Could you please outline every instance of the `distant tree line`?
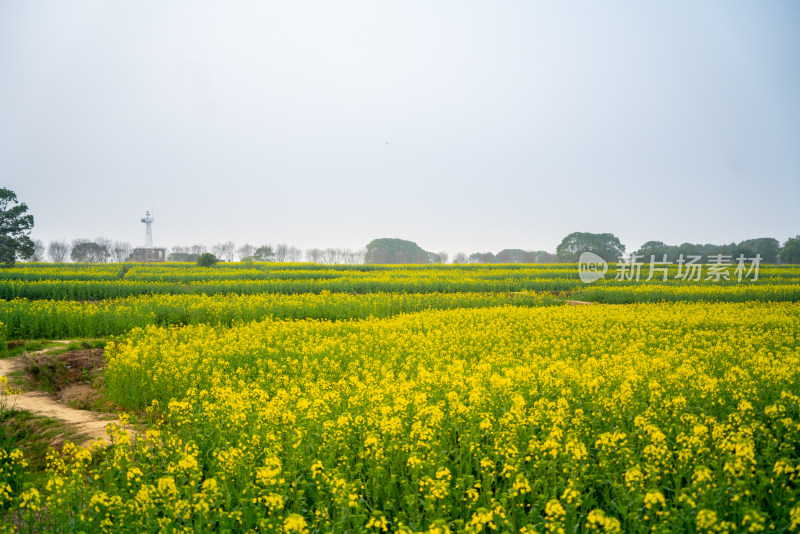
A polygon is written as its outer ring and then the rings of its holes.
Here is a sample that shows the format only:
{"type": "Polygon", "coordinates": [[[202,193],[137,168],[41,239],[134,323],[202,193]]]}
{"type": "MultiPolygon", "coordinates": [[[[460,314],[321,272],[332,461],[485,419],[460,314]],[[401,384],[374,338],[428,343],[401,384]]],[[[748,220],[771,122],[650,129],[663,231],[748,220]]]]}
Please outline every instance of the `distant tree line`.
{"type": "MultiPolygon", "coordinates": [[[[305,257],[307,262],[334,264],[413,264],[448,263],[447,252],[427,252],[414,242],[395,238],[380,238],[369,242],[364,250],[333,248],[310,248],[303,253],[299,248],[285,244],[254,246],[246,243],[237,247],[233,240],[212,245],[210,253],[205,245],[173,246],[167,261],[196,262],[201,258],[210,265],[219,261],[250,261],[299,262],[305,257]]],[[[34,217],[27,213],[28,207],[19,201],[13,191],[0,187],[0,266],[12,267],[17,258],[41,263],[47,257],[53,262],[66,262],[68,257],[73,262],[99,263],[132,261],[134,249],[129,242],[112,240],[103,236],[93,239],[76,239],[70,243],[64,240],[52,240],[47,246],[40,240],[31,240],[30,233],[34,224],[34,217]]],[[[660,241],[647,241],[633,255],[646,261],[653,256],[657,261],[676,262],[680,257],[699,256],[704,259],[714,255],[751,258],[759,256],[764,263],[800,264],[800,235],[788,239],[782,246],[777,239],[765,237],[720,245],[684,243],[680,245],[668,245],[660,241]]],[[[558,246],[555,254],[540,250],[504,249],[496,254],[489,252],[467,254],[460,252],[453,257],[452,263],[536,263],[577,262],[583,252],[593,252],[608,262],[615,262],[624,256],[625,248],[614,234],[575,232],[565,237],[558,246]]]]}
{"type": "MultiPolygon", "coordinates": [[[[395,238],[383,238],[372,240],[362,251],[343,248],[312,248],[303,250],[285,243],[255,246],[247,243],[238,246],[232,241],[218,243],[208,247],[202,244],[173,246],[167,256],[167,261],[182,262],[195,262],[203,253],[210,253],[219,261],[297,262],[304,261],[323,264],[455,264],[478,263],[484,264],[515,263],[537,264],[563,262],[577,262],[583,252],[592,252],[609,262],[615,262],[625,255],[625,248],[617,237],[609,233],[600,234],[576,232],[565,237],[553,253],[541,250],[505,249],[495,253],[490,252],[458,253],[451,258],[446,252],[427,252],[414,242],[395,238]]],[[[719,245],[684,243],[680,245],[668,245],[660,241],[648,241],[633,253],[646,262],[653,256],[659,261],[675,262],[679,257],[698,256],[704,257],[720,254],[738,257],[754,258],[758,253],[763,263],[789,263],[800,264],[800,235],[789,239],[782,245],[775,238],[759,238],[719,245]]],[[[129,242],[112,240],[103,236],[92,239],[54,240],[45,245],[41,240],[33,240],[32,252],[26,259],[33,261],[104,263],[132,261],[133,247],[129,242]]]]}
{"type": "MultiPolygon", "coordinates": [[[[425,251],[416,242],[393,238],[382,238],[371,241],[366,248],[365,264],[415,264],[448,263],[449,255],[445,252],[434,253],[425,251]]],[[[468,255],[462,251],[454,255],[451,263],[455,264],[478,263],[553,263],[557,261],[556,255],[543,251],[528,251],[520,249],[506,249],[495,254],[491,252],[478,252],[468,255]]]]}
{"type": "MultiPolygon", "coordinates": [[[[754,258],[759,254],[762,263],[777,263],[800,264],[800,235],[789,239],[781,246],[778,240],[773,238],[758,238],[718,245],[714,244],[700,244],[684,243],[680,245],[668,245],[660,241],[648,241],[633,253],[639,261],[649,261],[652,256],[657,261],[676,262],[680,257],[701,256],[704,260],[711,256],[721,254],[735,259],[739,257],[754,258]]],[[[598,234],[576,232],[565,237],[557,248],[556,254],[559,262],[577,262],[582,252],[593,252],[608,262],[615,262],[625,255],[625,248],[616,236],[608,233],[598,234]]]]}
{"type": "Polygon", "coordinates": [[[792,250],[793,244],[792,240],[787,241],[788,248],[782,247],[777,239],[771,238],[758,238],[740,242],[720,245],[684,243],[680,245],[667,245],[660,241],[650,241],[641,246],[635,253],[649,259],[651,255],[662,261],[664,257],[673,262],[682,255],[686,257],[693,255],[699,255],[703,257],[720,254],[729,255],[734,258],[744,255],[747,259],[760,255],[762,263],[777,263],[781,260],[785,263],[797,263],[799,259],[795,256],[792,262],[792,250]],[[786,250],[781,258],[782,249],[786,250]]]}
{"type": "MultiPolygon", "coordinates": [[[[210,248],[202,244],[172,246],[167,256],[167,261],[178,262],[195,262],[203,253],[210,253],[219,261],[299,262],[304,260],[309,262],[328,264],[356,264],[364,262],[365,251],[342,248],[312,248],[304,251],[296,247],[284,243],[256,246],[246,243],[238,246],[232,241],[214,244],[210,248]]],[[[48,261],[58,263],[68,261],[86,263],[106,263],[132,261],[134,247],[128,242],[112,240],[102,236],[92,239],[77,239],[70,242],[65,240],[52,240],[47,246],[40,240],[33,241],[33,252],[27,259],[31,261],[40,262],[48,261]]]]}
{"type": "Polygon", "coordinates": [[[551,253],[541,250],[504,249],[496,254],[490,252],[478,253],[472,253],[468,258],[468,263],[528,263],[532,264],[539,263],[554,263],[558,262],[556,254],[551,253]]]}

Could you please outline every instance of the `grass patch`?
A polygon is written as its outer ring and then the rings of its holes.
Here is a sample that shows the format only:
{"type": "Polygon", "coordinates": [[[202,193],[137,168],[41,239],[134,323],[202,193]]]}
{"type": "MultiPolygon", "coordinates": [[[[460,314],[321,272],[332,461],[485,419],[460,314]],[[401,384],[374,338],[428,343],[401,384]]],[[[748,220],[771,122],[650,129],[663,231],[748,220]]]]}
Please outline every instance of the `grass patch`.
{"type": "Polygon", "coordinates": [[[48,342],[44,340],[32,340],[28,341],[24,340],[10,340],[5,342],[0,342],[0,359],[5,358],[10,358],[18,356],[28,352],[33,352],[41,350],[48,346],[48,342]]]}
{"type": "Polygon", "coordinates": [[[39,416],[25,410],[2,410],[0,414],[0,447],[10,450],[16,448],[20,449],[33,472],[41,472],[45,470],[47,452],[50,447],[60,448],[66,440],[78,443],[86,442],[89,438],[77,434],[75,430],[67,424],[57,420],[39,416]]]}
{"type": "Polygon", "coordinates": [[[56,355],[78,350],[104,349],[108,342],[106,339],[94,339],[92,340],[85,340],[73,341],[66,345],[61,344],[57,344],[55,349],[47,352],[51,355],[56,355]]]}

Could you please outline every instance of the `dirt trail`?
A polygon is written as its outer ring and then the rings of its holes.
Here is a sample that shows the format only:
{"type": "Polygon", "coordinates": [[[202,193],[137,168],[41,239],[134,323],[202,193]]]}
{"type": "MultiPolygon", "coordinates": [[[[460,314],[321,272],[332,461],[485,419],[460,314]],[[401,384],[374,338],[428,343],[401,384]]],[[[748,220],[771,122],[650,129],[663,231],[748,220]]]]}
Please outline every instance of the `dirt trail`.
{"type": "MultiPolygon", "coordinates": [[[[74,428],[78,434],[94,439],[100,437],[106,442],[108,441],[105,431],[107,423],[119,423],[114,414],[107,414],[75,409],[59,402],[47,393],[39,391],[31,391],[20,394],[6,395],[5,400],[6,408],[11,409],[25,410],[63,422],[74,428]]],[[[0,360],[0,376],[8,377],[12,372],[24,370],[26,356],[0,360]]],[[[31,354],[44,354],[49,351],[45,349],[31,354]]],[[[67,344],[71,341],[63,341],[58,343],[67,344]]]]}

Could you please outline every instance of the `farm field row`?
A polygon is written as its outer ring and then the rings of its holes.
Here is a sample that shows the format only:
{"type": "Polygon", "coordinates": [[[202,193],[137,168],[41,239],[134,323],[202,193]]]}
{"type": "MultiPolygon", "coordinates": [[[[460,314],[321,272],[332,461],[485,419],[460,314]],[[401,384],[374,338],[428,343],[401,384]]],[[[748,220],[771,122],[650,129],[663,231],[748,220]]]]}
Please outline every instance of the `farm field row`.
{"type": "Polygon", "coordinates": [[[637,278],[609,276],[588,286],[579,277],[577,265],[462,265],[430,266],[338,266],[266,264],[233,264],[210,268],[199,268],[186,264],[123,266],[93,265],[56,267],[48,266],[27,266],[0,272],[0,298],[7,300],[22,298],[33,300],[67,300],[90,301],[141,295],[168,294],[202,294],[209,295],[274,293],[279,294],[319,293],[325,291],[337,293],[463,293],[532,291],[537,292],[572,293],[585,300],[622,301],[620,294],[635,294],[636,301],[686,300],[742,301],[751,299],[793,301],[800,300],[800,266],[761,266],[756,277],[730,268],[721,276],[705,274],[679,279],[678,269],[673,266],[664,273],[654,271],[653,279],[645,265],[637,278]],[[752,293],[747,286],[758,286],[760,290],[752,293]]]}
{"type": "Polygon", "coordinates": [[[31,339],[40,338],[55,339],[103,337],[122,334],[136,327],[198,324],[229,325],[272,317],[282,319],[324,319],[334,321],[388,316],[431,309],[482,308],[510,305],[519,306],[563,305],[565,301],[545,294],[527,293],[371,293],[365,294],[331,293],[324,291],[320,293],[287,294],[171,295],[145,295],[94,302],[83,302],[59,300],[32,300],[18,299],[0,302],[0,323],[5,324],[5,338],[10,339],[31,339]]]}

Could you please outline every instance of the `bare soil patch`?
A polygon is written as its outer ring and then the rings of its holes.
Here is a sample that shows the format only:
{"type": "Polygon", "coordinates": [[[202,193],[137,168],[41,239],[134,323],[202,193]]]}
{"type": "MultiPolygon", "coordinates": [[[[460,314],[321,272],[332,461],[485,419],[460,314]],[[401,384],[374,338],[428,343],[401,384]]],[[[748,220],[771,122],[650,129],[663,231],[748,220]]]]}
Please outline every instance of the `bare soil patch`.
{"type": "Polygon", "coordinates": [[[25,366],[24,371],[28,384],[31,388],[58,394],[67,387],[74,384],[83,384],[90,386],[97,377],[104,364],[103,349],[92,349],[90,350],[76,350],[58,354],[39,353],[30,358],[25,366]]]}
{"type": "Polygon", "coordinates": [[[110,413],[102,413],[108,410],[113,410],[113,406],[103,401],[98,389],[100,373],[105,363],[102,349],[81,349],[52,355],[47,349],[25,356],[0,360],[0,375],[6,376],[15,372],[20,372],[24,378],[26,388],[33,390],[6,396],[4,400],[6,409],[27,411],[37,415],[52,419],[69,428],[75,435],[106,439],[105,432],[106,425],[111,422],[116,422],[116,416],[110,413]],[[89,409],[102,411],[88,411],[89,409]]]}

